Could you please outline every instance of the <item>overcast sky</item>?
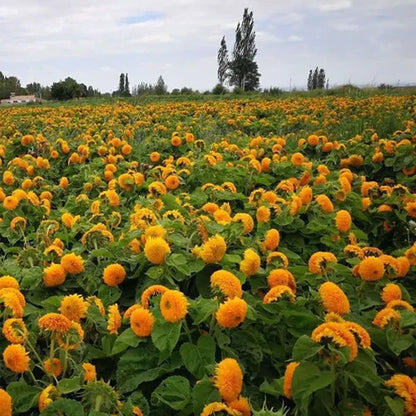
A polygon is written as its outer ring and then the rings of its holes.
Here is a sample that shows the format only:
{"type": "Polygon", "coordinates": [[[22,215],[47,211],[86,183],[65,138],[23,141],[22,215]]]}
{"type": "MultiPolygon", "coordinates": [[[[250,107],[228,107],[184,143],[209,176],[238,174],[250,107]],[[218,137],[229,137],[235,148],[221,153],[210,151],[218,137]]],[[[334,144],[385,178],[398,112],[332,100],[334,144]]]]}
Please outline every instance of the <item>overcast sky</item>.
{"type": "Polygon", "coordinates": [[[397,84],[416,83],[416,0],[251,0],[117,0],[0,0],[0,69],[4,74],[17,76],[23,85],[35,81],[47,85],[69,76],[103,91],[116,91],[120,72],[128,73],[131,86],[141,82],[155,83],[160,73],[170,89],[186,86],[199,90],[211,89],[217,81],[217,53],[222,35],[226,36],[227,46],[232,52],[236,23],[241,20],[245,6],[254,12],[258,64],[262,87],[276,86],[305,88],[308,71],[316,66],[324,68],[332,85],[349,82],[357,84],[384,83],[397,84]]]}

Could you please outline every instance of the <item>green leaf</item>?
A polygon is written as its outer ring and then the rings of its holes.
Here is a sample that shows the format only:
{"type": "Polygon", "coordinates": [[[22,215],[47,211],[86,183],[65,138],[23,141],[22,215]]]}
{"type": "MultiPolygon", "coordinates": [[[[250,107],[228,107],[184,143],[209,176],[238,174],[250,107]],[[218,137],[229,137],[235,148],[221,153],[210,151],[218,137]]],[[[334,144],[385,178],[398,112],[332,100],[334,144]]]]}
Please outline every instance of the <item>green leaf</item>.
{"type": "Polygon", "coordinates": [[[178,341],[180,336],[182,323],[181,321],[174,323],[168,322],[161,319],[157,319],[154,325],[151,336],[154,346],[160,351],[164,353],[171,353],[175,347],[178,341]]]}
{"type": "Polygon", "coordinates": [[[180,354],[183,362],[186,368],[195,378],[200,379],[204,374],[204,364],[202,358],[196,345],[189,343],[183,343],[180,348],[180,354]]]}
{"type": "Polygon", "coordinates": [[[81,386],[81,381],[79,377],[75,378],[67,378],[60,380],[57,387],[59,392],[62,394],[66,394],[74,392],[80,390],[81,386]]]}
{"type": "Polygon", "coordinates": [[[187,258],[182,254],[178,253],[173,253],[167,258],[166,263],[166,264],[174,267],[186,265],[188,261],[187,262],[187,258]]]}
{"type": "Polygon", "coordinates": [[[137,348],[129,350],[120,357],[117,369],[117,390],[123,393],[129,392],[134,390],[142,383],[152,381],[182,366],[182,361],[178,353],[173,353],[163,365],[158,366],[158,352],[154,346],[150,343],[141,343],[137,348]]]}
{"type": "Polygon", "coordinates": [[[152,394],[152,403],[162,403],[166,405],[175,410],[180,410],[184,409],[189,402],[191,397],[190,384],[188,380],[184,377],[180,376],[172,376],[165,379],[156,389],[152,394]]]}
{"type": "Polygon", "coordinates": [[[218,391],[213,384],[209,379],[205,377],[199,383],[195,385],[192,391],[192,396],[193,410],[195,415],[200,415],[204,407],[208,404],[217,401],[221,401],[221,397],[218,391]]]}
{"type": "Polygon", "coordinates": [[[391,398],[387,396],[384,397],[384,398],[388,405],[394,415],[395,416],[402,416],[404,413],[404,402],[403,400],[398,398],[394,399],[391,398]]]}
{"type": "Polygon", "coordinates": [[[112,351],[111,353],[112,355],[117,354],[125,350],[129,347],[137,347],[141,341],[144,341],[144,339],[139,337],[135,334],[131,328],[128,328],[119,335],[115,341],[112,347],[112,351]]]}
{"type": "Polygon", "coordinates": [[[198,349],[203,360],[208,364],[215,363],[216,345],[214,339],[208,335],[203,335],[198,339],[197,343],[198,349]]]}
{"type": "Polygon", "coordinates": [[[22,272],[21,289],[26,290],[31,290],[35,289],[41,284],[43,275],[43,270],[39,267],[35,266],[35,267],[28,269],[23,269],[22,272]]]}
{"type": "Polygon", "coordinates": [[[23,381],[18,382],[13,382],[9,383],[7,387],[7,391],[12,398],[13,408],[13,413],[22,413],[27,411],[33,407],[37,405],[38,396],[42,390],[40,387],[32,386],[28,385],[23,381]]]}
{"type": "Polygon", "coordinates": [[[397,357],[404,351],[411,347],[414,343],[414,338],[410,334],[402,335],[397,332],[393,329],[389,328],[386,332],[387,343],[389,348],[397,357]]]}
{"type": "Polygon", "coordinates": [[[322,345],[315,343],[308,335],[302,335],[296,342],[293,348],[292,353],[292,359],[295,361],[302,361],[314,356],[322,349],[322,345]]]}
{"type": "Polygon", "coordinates": [[[59,415],[64,416],[81,416],[85,415],[83,407],[81,403],[75,400],[63,399],[62,398],[53,402],[43,411],[41,413],[42,416],[55,416],[59,415]]]}
{"type": "Polygon", "coordinates": [[[106,285],[101,285],[99,288],[97,296],[101,299],[105,306],[106,305],[110,305],[115,303],[120,298],[121,294],[121,290],[117,287],[110,287],[106,285]]]}
{"type": "Polygon", "coordinates": [[[199,299],[191,303],[190,313],[192,318],[195,325],[199,324],[205,321],[217,310],[218,306],[218,302],[214,300],[210,299],[199,298],[199,299]]]}
{"type": "Polygon", "coordinates": [[[146,275],[150,278],[154,280],[158,280],[159,279],[163,276],[164,272],[164,270],[163,266],[152,266],[147,270],[146,275]]]}
{"type": "Polygon", "coordinates": [[[283,387],[284,377],[283,377],[279,379],[274,379],[269,383],[267,380],[263,382],[260,386],[260,391],[264,393],[273,395],[274,396],[279,396],[283,395],[283,387]]]}
{"type": "Polygon", "coordinates": [[[334,375],[329,371],[320,371],[319,367],[314,364],[306,362],[303,362],[295,369],[292,382],[292,396],[295,403],[300,404],[302,408],[306,408],[312,394],[317,391],[326,387],[334,381],[334,375]]]}

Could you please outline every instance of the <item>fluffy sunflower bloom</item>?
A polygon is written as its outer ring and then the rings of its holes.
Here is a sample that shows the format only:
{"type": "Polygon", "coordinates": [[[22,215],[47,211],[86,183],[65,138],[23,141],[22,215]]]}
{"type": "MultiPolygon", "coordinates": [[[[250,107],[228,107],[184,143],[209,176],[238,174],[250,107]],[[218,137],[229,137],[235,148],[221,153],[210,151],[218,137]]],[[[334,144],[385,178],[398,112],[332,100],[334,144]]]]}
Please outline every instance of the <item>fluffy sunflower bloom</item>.
{"type": "Polygon", "coordinates": [[[58,332],[66,332],[70,330],[72,324],[70,320],[65,316],[61,314],[55,313],[48,313],[39,318],[38,322],[39,328],[47,331],[58,332]]]}
{"type": "Polygon", "coordinates": [[[259,206],[256,212],[256,218],[258,222],[265,223],[269,221],[270,220],[270,216],[271,214],[270,209],[264,206],[259,206]]]}
{"type": "Polygon", "coordinates": [[[8,196],[4,198],[3,203],[3,207],[8,210],[11,211],[15,209],[18,205],[19,204],[19,200],[14,196],[8,196]]]}
{"type": "Polygon", "coordinates": [[[11,288],[19,290],[19,284],[17,280],[13,277],[8,275],[3,275],[5,276],[0,277],[0,289],[7,288],[11,288]]]}
{"type": "Polygon", "coordinates": [[[163,317],[166,321],[171,322],[177,322],[184,318],[187,313],[188,302],[184,294],[177,290],[166,290],[162,295],[160,302],[160,309],[163,317]]]}
{"type": "Polygon", "coordinates": [[[346,321],[344,322],[343,323],[344,327],[349,330],[352,334],[358,337],[360,344],[363,348],[371,348],[371,339],[369,334],[367,330],[365,329],[360,325],[354,322],[346,321]]]}
{"type": "Polygon", "coordinates": [[[66,272],[64,268],[61,264],[57,264],[53,263],[51,265],[45,268],[44,269],[43,281],[46,287],[53,287],[58,286],[65,282],[66,276],[66,272]]]}
{"type": "Polygon", "coordinates": [[[108,321],[107,330],[108,330],[110,334],[118,334],[118,329],[121,327],[122,319],[119,309],[117,304],[114,304],[108,307],[108,321]]]}
{"type": "Polygon", "coordinates": [[[331,341],[335,343],[339,347],[350,347],[350,353],[349,362],[353,361],[357,355],[358,351],[357,343],[354,336],[342,323],[330,322],[325,322],[317,327],[312,333],[311,337],[314,342],[319,343],[331,341]]]}
{"type": "Polygon", "coordinates": [[[271,251],[275,250],[278,246],[280,242],[280,234],[278,230],[276,229],[271,229],[267,231],[263,245],[265,250],[271,251]]]}
{"type": "Polygon", "coordinates": [[[123,282],[126,276],[126,272],[123,266],[119,264],[115,263],[117,264],[111,264],[107,266],[104,270],[103,275],[103,279],[104,283],[111,287],[116,286],[123,282]]]}
{"type": "Polygon", "coordinates": [[[260,257],[255,251],[251,249],[247,249],[244,253],[244,257],[242,261],[240,263],[240,270],[245,276],[249,277],[255,274],[259,271],[261,263],[261,261],[260,257]]]}
{"type": "Polygon", "coordinates": [[[361,261],[359,265],[358,272],[361,278],[366,281],[375,281],[380,280],[383,276],[385,272],[384,263],[379,257],[370,256],[361,261]]]}
{"type": "Polygon", "coordinates": [[[290,287],[285,285],[277,285],[273,287],[266,293],[266,294],[263,299],[263,304],[268,304],[277,301],[283,297],[287,297],[291,302],[294,302],[295,298],[295,294],[294,293],[290,287]]]}
{"type": "Polygon", "coordinates": [[[416,415],[416,384],[409,376],[402,374],[396,374],[389,379],[385,384],[389,387],[393,388],[396,394],[405,400],[405,415],[416,415]]]}
{"type": "Polygon", "coordinates": [[[287,365],[284,375],[283,392],[285,397],[289,399],[293,398],[292,397],[292,392],[291,392],[293,376],[296,369],[299,365],[301,363],[297,362],[292,362],[287,365]]]}
{"type": "Polygon", "coordinates": [[[391,300],[388,304],[387,302],[386,308],[393,308],[393,309],[397,308],[401,308],[406,309],[412,312],[414,312],[414,309],[412,305],[405,301],[400,299],[396,299],[398,300],[391,300]]]}
{"type": "Polygon", "coordinates": [[[0,388],[0,403],[1,415],[4,416],[12,416],[12,399],[10,395],[4,390],[0,388]]]}
{"type": "Polygon", "coordinates": [[[333,253],[329,252],[315,252],[310,258],[308,262],[309,272],[316,274],[323,274],[327,273],[328,269],[328,263],[337,263],[337,258],[333,253]]]}
{"type": "Polygon", "coordinates": [[[383,301],[387,304],[390,302],[394,300],[400,300],[402,297],[402,292],[400,286],[390,283],[383,288],[381,297],[383,301]]]}
{"type": "Polygon", "coordinates": [[[84,371],[84,381],[87,382],[96,381],[97,374],[96,373],[96,367],[92,364],[88,363],[84,363],[83,362],[82,367],[84,371]]]}
{"type": "Polygon", "coordinates": [[[398,268],[397,277],[402,278],[400,277],[405,277],[408,273],[410,269],[410,263],[408,258],[404,256],[401,256],[396,259],[397,261],[398,268]]]}
{"type": "Polygon", "coordinates": [[[48,374],[54,375],[55,377],[59,377],[62,372],[62,365],[61,361],[57,358],[53,358],[52,361],[49,359],[45,360],[43,364],[45,371],[48,374]]]}
{"type": "Polygon", "coordinates": [[[28,352],[25,349],[25,347],[19,344],[13,344],[6,347],[3,353],[3,360],[6,367],[12,371],[18,373],[22,373],[28,371],[29,367],[30,360],[28,352]]]}
{"type": "Polygon", "coordinates": [[[390,322],[392,321],[394,322],[398,322],[401,318],[401,314],[397,311],[392,308],[388,308],[386,307],[378,312],[375,317],[372,323],[382,329],[383,328],[390,322]]]}
{"type": "Polygon", "coordinates": [[[29,334],[25,324],[21,318],[10,318],[5,321],[3,325],[2,332],[5,338],[10,342],[14,344],[23,344],[28,336],[29,334]]]}
{"type": "Polygon", "coordinates": [[[232,298],[237,297],[242,298],[242,289],[240,280],[232,273],[224,270],[218,270],[211,275],[210,281],[212,289],[218,289],[222,294],[228,298],[232,298]]]}
{"type": "Polygon", "coordinates": [[[215,385],[218,389],[221,396],[226,402],[231,402],[238,399],[242,389],[243,381],[243,374],[241,369],[238,363],[235,359],[230,358],[226,358],[219,363],[216,368],[215,375],[215,385]]]}
{"type": "Polygon", "coordinates": [[[253,219],[249,214],[245,213],[236,213],[233,218],[233,222],[239,222],[243,224],[243,234],[249,234],[254,228],[254,223],[253,219]]]}
{"type": "Polygon", "coordinates": [[[248,308],[247,304],[242,298],[235,297],[227,300],[219,306],[219,308],[216,313],[216,319],[219,325],[223,328],[234,328],[241,324],[245,320],[248,308]]]}
{"type": "Polygon", "coordinates": [[[98,309],[99,312],[101,316],[105,316],[105,309],[101,299],[95,296],[90,296],[86,298],[86,301],[88,305],[88,307],[95,305],[98,309]]]}
{"type": "Polygon", "coordinates": [[[72,229],[78,220],[80,220],[80,215],[73,216],[72,214],[67,212],[68,213],[64,213],[61,217],[61,220],[62,222],[67,228],[72,229]]]}
{"type": "Polygon", "coordinates": [[[167,254],[171,251],[168,243],[161,237],[151,238],[147,239],[144,249],[144,253],[147,259],[153,264],[159,265],[164,263],[167,254]]]}
{"type": "Polygon", "coordinates": [[[216,263],[221,261],[226,252],[227,246],[225,241],[223,237],[218,234],[210,238],[209,238],[207,242],[203,244],[199,255],[204,262],[210,264],[216,263]]]}
{"type": "Polygon", "coordinates": [[[151,297],[159,295],[164,293],[168,290],[170,290],[168,288],[162,285],[153,285],[144,290],[141,296],[141,304],[145,309],[149,309],[149,301],[151,297]]]}
{"type": "Polygon", "coordinates": [[[249,402],[247,398],[240,396],[239,399],[228,403],[229,407],[233,410],[239,412],[241,416],[251,416],[251,411],[249,402]]]}
{"type": "Polygon", "coordinates": [[[322,211],[326,213],[331,213],[334,211],[334,207],[330,199],[325,195],[319,195],[315,197],[315,199],[322,211]]]}
{"type": "Polygon", "coordinates": [[[274,269],[270,271],[270,272],[267,278],[268,285],[270,289],[274,287],[279,285],[283,285],[287,286],[291,289],[294,294],[296,293],[296,282],[294,277],[292,273],[285,269],[274,269]]]}
{"type": "Polygon", "coordinates": [[[238,411],[231,408],[225,404],[221,402],[213,402],[208,404],[204,407],[202,412],[200,416],[210,416],[216,414],[220,412],[226,412],[227,415],[232,416],[240,416],[241,412],[238,411]]]}
{"type": "Polygon", "coordinates": [[[66,316],[69,320],[77,322],[86,317],[86,313],[87,311],[88,305],[85,301],[81,295],[75,294],[66,296],[62,299],[59,311],[62,315],[66,316]]]}
{"type": "Polygon", "coordinates": [[[289,265],[289,261],[287,257],[284,253],[276,251],[273,251],[268,254],[266,261],[267,264],[271,264],[275,266],[280,267],[287,268],[289,265]]]}
{"type": "Polygon", "coordinates": [[[130,326],[134,333],[139,337],[146,337],[150,335],[152,331],[154,324],[155,319],[150,311],[138,305],[138,307],[133,310],[130,316],[130,326]]]}
{"type": "Polygon", "coordinates": [[[23,317],[25,304],[26,304],[25,299],[21,292],[19,290],[12,288],[2,288],[0,291],[0,302],[4,303],[4,306],[12,312],[13,316],[19,318],[23,317]]]}
{"type": "Polygon", "coordinates": [[[65,270],[68,274],[79,274],[84,271],[84,263],[82,257],[73,253],[68,253],[62,257],[60,263],[61,265],[65,270]]]}
{"type": "Polygon", "coordinates": [[[48,407],[58,396],[58,391],[55,386],[51,385],[49,385],[43,390],[42,391],[39,396],[38,403],[39,410],[42,411],[48,407]]]}
{"type": "Polygon", "coordinates": [[[334,312],[342,316],[350,312],[350,304],[348,298],[339,286],[332,282],[325,282],[320,286],[319,291],[323,306],[328,312],[334,312]]]}
{"type": "Polygon", "coordinates": [[[337,228],[341,233],[345,233],[349,231],[351,227],[352,223],[352,221],[351,216],[349,212],[345,210],[341,210],[337,212],[335,219],[335,223],[337,228]]]}

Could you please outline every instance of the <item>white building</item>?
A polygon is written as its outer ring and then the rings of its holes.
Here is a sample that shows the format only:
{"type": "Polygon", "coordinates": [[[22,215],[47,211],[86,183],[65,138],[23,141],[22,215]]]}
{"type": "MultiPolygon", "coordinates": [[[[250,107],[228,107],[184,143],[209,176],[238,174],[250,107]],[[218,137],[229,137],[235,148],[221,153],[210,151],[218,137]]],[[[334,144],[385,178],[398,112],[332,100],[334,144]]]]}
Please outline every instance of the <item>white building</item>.
{"type": "Polygon", "coordinates": [[[13,104],[17,104],[32,103],[37,101],[37,99],[35,95],[15,95],[15,93],[11,93],[9,99],[2,99],[0,104],[4,104],[8,105],[13,104]]]}

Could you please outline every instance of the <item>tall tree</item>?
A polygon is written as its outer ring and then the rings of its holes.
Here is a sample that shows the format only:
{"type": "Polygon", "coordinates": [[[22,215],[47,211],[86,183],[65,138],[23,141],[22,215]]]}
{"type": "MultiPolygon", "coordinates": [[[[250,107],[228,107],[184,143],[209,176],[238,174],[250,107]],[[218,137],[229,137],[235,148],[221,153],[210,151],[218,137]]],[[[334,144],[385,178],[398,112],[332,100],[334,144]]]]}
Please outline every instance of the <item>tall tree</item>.
{"type": "Polygon", "coordinates": [[[120,76],[119,83],[119,87],[118,92],[120,96],[123,96],[125,91],[125,77],[124,73],[121,73],[120,76]]]}
{"type": "Polygon", "coordinates": [[[313,89],[313,73],[311,69],[309,72],[307,83],[307,88],[309,91],[313,89]]]}
{"type": "Polygon", "coordinates": [[[236,37],[233,52],[233,60],[229,63],[230,73],[230,84],[245,90],[255,90],[259,85],[260,74],[258,71],[258,66],[254,59],[257,53],[257,49],[255,43],[255,37],[253,13],[248,11],[248,7],[244,9],[242,24],[238,23],[236,30],[236,37]]]}
{"type": "Polygon", "coordinates": [[[318,82],[318,67],[316,67],[314,73],[313,71],[312,84],[312,90],[315,90],[317,88],[318,82]]]}
{"type": "Polygon", "coordinates": [[[219,83],[222,86],[227,79],[229,75],[228,72],[229,67],[228,54],[228,50],[226,45],[225,36],[223,36],[217,56],[218,68],[217,74],[219,83]]]}
{"type": "Polygon", "coordinates": [[[317,86],[318,89],[324,89],[325,87],[325,72],[323,68],[322,67],[319,71],[318,75],[317,86]]]}
{"type": "Polygon", "coordinates": [[[131,97],[130,89],[129,84],[128,75],[126,72],[125,77],[124,94],[125,96],[130,97],[131,97]]]}
{"type": "Polygon", "coordinates": [[[167,86],[164,81],[161,75],[160,75],[156,84],[154,87],[154,93],[160,95],[166,94],[167,90],[167,86]]]}

